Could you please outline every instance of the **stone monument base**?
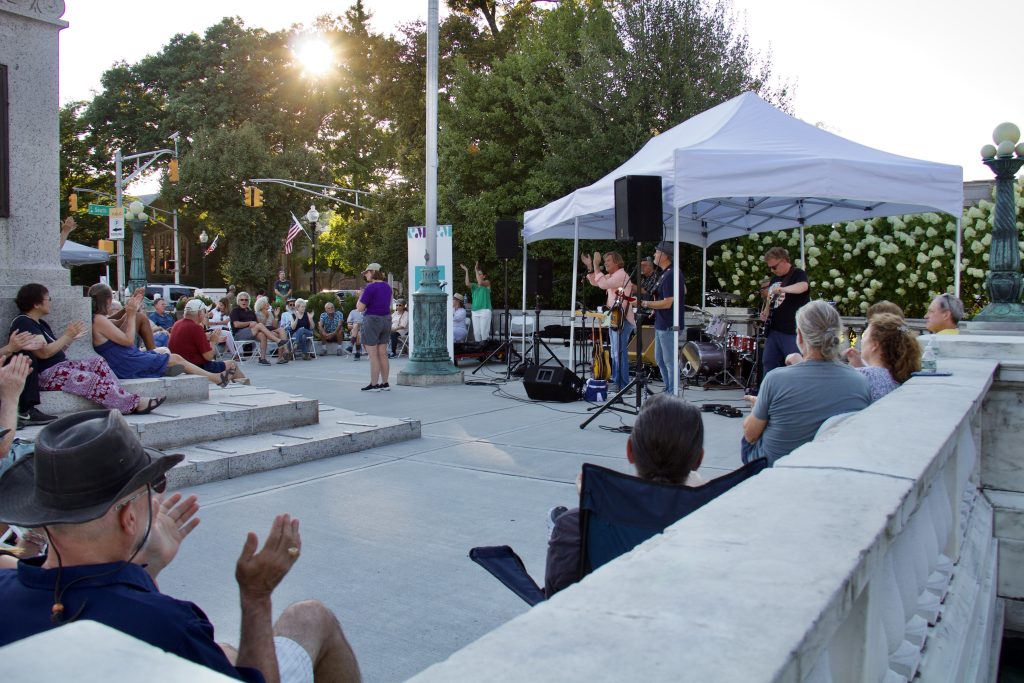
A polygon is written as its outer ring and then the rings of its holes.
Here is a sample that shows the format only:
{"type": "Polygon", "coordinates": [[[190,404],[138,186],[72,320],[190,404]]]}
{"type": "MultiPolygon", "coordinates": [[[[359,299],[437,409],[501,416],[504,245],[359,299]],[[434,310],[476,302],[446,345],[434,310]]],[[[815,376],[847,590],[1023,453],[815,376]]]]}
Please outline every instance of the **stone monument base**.
{"type": "Polygon", "coordinates": [[[982,335],[1016,336],[1020,335],[1024,336],[1024,322],[997,322],[975,321],[968,321],[960,323],[959,327],[963,334],[982,335]]]}

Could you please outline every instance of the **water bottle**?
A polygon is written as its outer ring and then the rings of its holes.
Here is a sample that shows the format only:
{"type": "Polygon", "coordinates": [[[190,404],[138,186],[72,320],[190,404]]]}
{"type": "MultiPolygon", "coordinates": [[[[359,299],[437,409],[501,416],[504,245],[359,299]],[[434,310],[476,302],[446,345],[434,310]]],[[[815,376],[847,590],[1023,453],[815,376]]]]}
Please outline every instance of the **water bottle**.
{"type": "Polygon", "coordinates": [[[937,366],[936,351],[934,345],[935,336],[932,335],[926,348],[922,355],[921,362],[921,372],[933,374],[937,372],[937,366]]]}

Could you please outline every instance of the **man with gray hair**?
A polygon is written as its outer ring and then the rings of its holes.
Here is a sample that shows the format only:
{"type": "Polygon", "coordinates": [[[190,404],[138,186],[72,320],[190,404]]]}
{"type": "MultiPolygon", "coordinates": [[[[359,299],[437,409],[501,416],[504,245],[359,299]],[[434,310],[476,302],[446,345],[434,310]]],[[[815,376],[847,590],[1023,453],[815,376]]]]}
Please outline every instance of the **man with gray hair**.
{"type": "Polygon", "coordinates": [[[135,430],[115,411],[83,411],[54,421],[38,434],[34,453],[16,462],[0,480],[0,522],[45,530],[50,552],[35,558],[21,559],[15,569],[0,569],[0,599],[6,611],[0,623],[0,647],[73,621],[97,621],[178,656],[238,680],[283,682],[360,681],[357,661],[333,613],[320,603],[309,599],[289,606],[273,622],[272,594],[302,555],[299,521],[286,514],[276,516],[261,549],[256,533],[248,532],[234,572],[242,605],[239,648],[217,644],[212,625],[198,606],[161,593],[154,580],[174,558],[182,541],[197,525],[198,500],[174,494],[163,500],[166,473],[184,457],[143,447],[135,430]]]}
{"type": "Polygon", "coordinates": [[[964,306],[960,299],[948,293],[944,293],[934,298],[927,310],[925,317],[927,329],[931,332],[937,334],[959,334],[958,325],[964,314],[964,306]]]}
{"type": "Polygon", "coordinates": [[[796,311],[796,342],[804,360],[796,365],[779,367],[765,375],[751,412],[744,421],[741,442],[741,454],[744,464],[763,456],[772,464],[798,447],[812,440],[821,424],[834,415],[861,410],[871,403],[870,387],[866,378],[855,369],[839,362],[841,321],[838,312],[824,300],[814,300],[796,311]]]}

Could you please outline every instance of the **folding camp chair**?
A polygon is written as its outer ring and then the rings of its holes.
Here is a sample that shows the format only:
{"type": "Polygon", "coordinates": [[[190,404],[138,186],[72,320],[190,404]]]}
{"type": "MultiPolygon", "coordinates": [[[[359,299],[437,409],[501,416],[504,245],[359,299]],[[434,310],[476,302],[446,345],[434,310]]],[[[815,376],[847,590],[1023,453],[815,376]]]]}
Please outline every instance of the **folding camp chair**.
{"type": "MultiPolygon", "coordinates": [[[[689,487],[649,481],[596,465],[584,464],[580,500],[581,549],[579,579],[659,533],[669,526],[767,467],[767,460],[761,457],[732,472],[698,487],[689,487]]],[[[471,548],[470,557],[531,606],[546,599],[543,589],[529,576],[522,561],[508,545],[471,548]]]]}

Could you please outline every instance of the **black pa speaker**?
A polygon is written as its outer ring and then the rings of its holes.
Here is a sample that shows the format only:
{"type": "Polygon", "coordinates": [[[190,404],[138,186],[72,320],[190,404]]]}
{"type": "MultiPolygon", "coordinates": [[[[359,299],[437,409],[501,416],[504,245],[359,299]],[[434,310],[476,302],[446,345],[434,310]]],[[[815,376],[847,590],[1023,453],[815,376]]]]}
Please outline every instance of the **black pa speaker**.
{"type": "Polygon", "coordinates": [[[661,176],[643,176],[635,175],[621,177],[615,180],[614,187],[616,239],[621,241],[640,242],[657,242],[663,240],[662,195],[661,176]]]}
{"type": "Polygon", "coordinates": [[[518,222],[510,220],[500,220],[495,223],[495,234],[496,256],[500,259],[509,259],[516,258],[519,252],[518,247],[518,238],[519,226],[518,222]]]}
{"type": "Polygon", "coordinates": [[[528,257],[526,267],[526,293],[528,298],[532,298],[538,296],[544,299],[549,299],[552,294],[552,261],[549,259],[529,259],[528,257]]]}
{"type": "Polygon", "coordinates": [[[526,370],[524,376],[524,385],[527,395],[534,400],[569,402],[579,400],[585,383],[576,375],[564,367],[556,366],[541,366],[531,365],[526,370]]]}

